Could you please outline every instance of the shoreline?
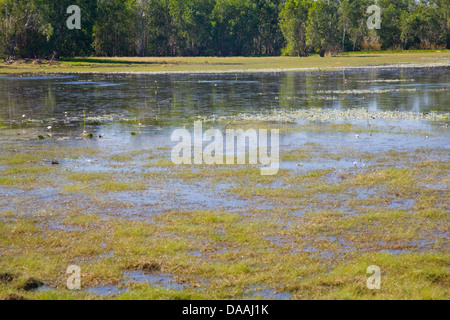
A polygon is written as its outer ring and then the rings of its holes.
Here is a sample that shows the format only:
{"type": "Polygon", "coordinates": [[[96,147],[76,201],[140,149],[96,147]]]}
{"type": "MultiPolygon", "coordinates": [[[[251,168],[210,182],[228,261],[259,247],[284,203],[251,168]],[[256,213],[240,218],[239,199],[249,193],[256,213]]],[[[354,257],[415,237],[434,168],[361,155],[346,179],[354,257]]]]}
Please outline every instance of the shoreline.
{"type": "Polygon", "coordinates": [[[239,73],[243,74],[248,73],[277,73],[300,72],[316,72],[331,71],[364,70],[381,69],[379,70],[400,69],[429,68],[450,67],[450,62],[448,63],[409,64],[408,63],[402,64],[378,65],[356,66],[351,66],[345,67],[341,66],[335,67],[321,67],[299,68],[282,68],[246,69],[214,70],[190,71],[186,70],[172,71],[67,71],[47,72],[39,71],[12,73],[0,73],[1,77],[4,75],[17,74],[75,74],[79,75],[90,74],[123,75],[170,75],[174,74],[176,75],[193,74],[197,75],[210,74],[232,74],[239,73]]]}
{"type": "Polygon", "coordinates": [[[53,62],[37,60],[31,63],[18,61],[13,64],[0,64],[0,74],[4,75],[11,74],[123,74],[127,75],[138,74],[220,74],[308,72],[385,69],[425,68],[450,67],[450,54],[446,52],[432,52],[427,53],[390,54],[368,55],[363,54],[343,55],[321,58],[317,56],[301,57],[161,57],[136,58],[130,57],[102,58],[75,58],[53,62]]]}

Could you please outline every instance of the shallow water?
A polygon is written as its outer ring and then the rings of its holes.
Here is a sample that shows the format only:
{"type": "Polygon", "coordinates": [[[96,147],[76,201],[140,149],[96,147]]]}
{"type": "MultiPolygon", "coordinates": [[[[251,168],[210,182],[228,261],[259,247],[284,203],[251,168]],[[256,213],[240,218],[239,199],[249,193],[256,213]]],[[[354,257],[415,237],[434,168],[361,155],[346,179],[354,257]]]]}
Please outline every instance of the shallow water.
{"type": "MultiPolygon", "coordinates": [[[[327,72],[293,73],[222,74],[133,75],[102,75],[6,76],[0,77],[0,141],[30,142],[30,137],[52,135],[52,141],[38,141],[39,145],[58,143],[65,146],[98,148],[103,152],[170,147],[170,134],[174,127],[192,126],[192,122],[197,119],[269,112],[275,110],[292,110],[316,108],[345,110],[365,107],[369,112],[382,111],[412,111],[426,114],[431,111],[450,112],[450,67],[427,69],[378,70],[374,69],[327,72]],[[94,133],[94,139],[87,142],[79,137],[83,130],[94,133]],[[6,129],[15,129],[11,133],[6,129]]],[[[442,123],[437,125],[419,121],[403,121],[395,125],[407,130],[414,130],[425,134],[413,136],[367,136],[357,141],[352,141],[352,135],[322,133],[295,133],[282,138],[282,143],[292,148],[300,141],[318,140],[318,142],[345,145],[351,141],[361,148],[369,148],[372,153],[392,148],[409,146],[420,147],[445,146],[448,138],[435,135],[429,139],[423,138],[434,130],[442,130],[442,123]]],[[[383,121],[371,120],[371,126],[390,126],[383,121]]]]}
{"type": "MultiPolygon", "coordinates": [[[[152,221],[155,216],[181,208],[186,211],[212,209],[246,214],[251,208],[270,211],[279,208],[281,204],[271,200],[256,200],[228,192],[230,188],[245,186],[226,181],[214,182],[213,186],[201,179],[184,180],[178,177],[169,177],[161,182],[150,180],[145,190],[87,194],[80,192],[64,192],[59,186],[69,182],[57,180],[67,172],[104,172],[121,177],[129,174],[136,178],[146,173],[155,172],[161,177],[172,170],[171,164],[159,167],[148,166],[150,153],[156,159],[170,160],[170,150],[176,144],[169,139],[174,127],[192,129],[192,122],[200,117],[209,119],[247,114],[258,114],[275,110],[343,110],[364,108],[370,112],[384,111],[417,112],[419,120],[411,120],[409,116],[397,119],[342,120],[326,119],[326,122],[355,124],[348,130],[334,131],[320,123],[315,130],[308,130],[308,121],[299,121],[280,137],[281,154],[312,144],[341,158],[313,158],[302,161],[282,161],[279,167],[297,175],[317,170],[332,169],[337,173],[361,172],[382,166],[397,167],[396,163],[386,163],[376,158],[371,162],[369,155],[381,155],[391,150],[413,154],[417,151],[422,155],[448,163],[450,152],[448,121],[427,121],[426,114],[430,112],[450,113],[450,67],[433,69],[371,70],[353,70],[349,72],[293,73],[162,75],[80,75],[32,77],[10,76],[0,77],[0,156],[6,151],[30,152],[55,148],[92,148],[101,152],[78,158],[60,158],[54,185],[25,190],[18,187],[0,186],[0,206],[4,209],[35,217],[45,218],[55,211],[62,212],[70,205],[75,203],[84,214],[152,221]],[[139,154],[126,161],[117,160],[112,156],[143,149],[148,153],[139,154]],[[346,154],[346,150],[352,150],[369,157],[365,160],[346,154]],[[93,139],[81,138],[83,130],[93,134],[93,139]],[[38,140],[39,134],[46,139],[38,140]]],[[[124,284],[139,282],[168,289],[182,290],[189,287],[167,274],[149,275],[138,272],[124,273],[124,284]]],[[[263,287],[253,287],[245,294],[250,298],[290,299],[290,294],[263,287]]],[[[379,205],[374,208],[410,210],[415,203],[415,199],[401,198],[379,205]]],[[[126,292],[126,288],[114,286],[100,286],[88,289],[90,293],[104,295],[118,295],[126,292]]],[[[328,260],[332,254],[307,243],[304,248],[291,250],[293,255],[303,251],[328,260]]],[[[59,220],[48,224],[48,229],[78,232],[84,229],[59,220]]],[[[349,199],[360,200],[377,197],[377,190],[360,188],[357,193],[348,195],[349,199]]],[[[266,237],[275,248],[293,245],[282,237],[266,237]]],[[[335,238],[325,240],[339,244],[340,253],[353,251],[352,245],[335,238]]],[[[318,205],[323,210],[342,210],[352,214],[360,208],[349,209],[344,203],[342,208],[318,205]]],[[[309,209],[306,203],[304,208],[292,208],[291,216],[299,218],[309,209]]],[[[448,185],[444,184],[423,184],[427,188],[448,191],[448,185]]],[[[189,253],[196,259],[208,259],[208,254],[195,250],[189,253]]],[[[290,189],[290,185],[279,179],[269,186],[290,189]]],[[[412,244],[405,250],[388,250],[395,255],[415,247],[420,250],[421,244],[412,244]]],[[[114,251],[109,250],[97,259],[114,258],[114,251]]],[[[224,127],[224,123],[209,123],[206,127],[224,127]]],[[[215,254],[227,253],[227,249],[215,248],[215,254]]],[[[50,166],[53,159],[47,158],[41,165],[50,166]]],[[[326,178],[333,182],[339,179],[336,174],[326,178]]],[[[0,165],[0,171],[7,170],[7,166],[0,165]]],[[[320,192],[314,196],[322,201],[320,192]]],[[[272,123],[266,123],[268,130],[272,123]]]]}
{"type": "Polygon", "coordinates": [[[132,118],[141,123],[154,126],[178,126],[198,117],[233,115],[239,113],[261,112],[276,109],[284,110],[312,108],[331,108],[335,109],[366,108],[370,111],[378,110],[383,111],[389,110],[422,112],[437,111],[449,111],[450,77],[450,67],[427,69],[378,70],[374,69],[329,72],[289,73],[162,75],[78,75],[31,77],[6,76],[0,77],[0,119],[21,121],[24,114],[26,119],[65,121],[70,123],[82,120],[84,109],[87,117],[98,117],[99,122],[108,122],[108,117],[101,118],[108,114],[111,119],[132,118]]]}
{"type": "MultiPolygon", "coordinates": [[[[161,158],[170,159],[170,150],[176,144],[169,139],[174,127],[184,127],[192,131],[192,122],[200,117],[218,117],[243,113],[260,113],[274,108],[285,109],[317,108],[344,109],[365,107],[369,110],[414,111],[449,111],[450,68],[422,69],[351,71],[347,72],[197,75],[82,75],[18,77],[14,76],[0,77],[0,120],[0,152],[22,147],[42,149],[49,147],[91,148],[100,150],[100,156],[77,159],[59,159],[60,167],[75,172],[102,172],[141,175],[147,162],[144,156],[122,163],[110,159],[111,155],[146,149],[161,158]],[[412,92],[337,95],[335,100],[318,99],[317,91],[323,91],[403,89],[413,87],[417,90],[412,92]],[[93,139],[82,139],[80,135],[84,129],[93,133],[93,139]],[[45,136],[44,140],[36,139],[40,135],[45,136]]],[[[369,119],[370,121],[349,121],[368,129],[380,130],[375,133],[360,133],[356,139],[353,132],[306,131],[298,130],[282,134],[280,139],[281,153],[300,148],[307,143],[314,143],[331,152],[340,153],[348,147],[369,154],[378,154],[388,151],[411,152],[423,148],[449,149],[449,131],[444,122],[399,120],[391,121],[369,119]],[[392,134],[402,129],[405,134],[392,134]]],[[[132,206],[146,205],[146,217],[165,210],[172,210],[182,206],[187,210],[222,208],[228,211],[252,206],[248,201],[234,197],[230,198],[226,192],[230,184],[216,184],[215,191],[200,183],[187,184],[177,178],[142,192],[117,192],[103,196],[104,201],[133,204],[129,209],[122,209],[121,215],[136,216],[138,210],[132,206]]],[[[282,161],[279,168],[292,170],[298,174],[325,169],[345,170],[363,166],[369,168],[376,163],[345,157],[339,160],[326,159],[298,162],[282,161]]],[[[62,194],[54,190],[40,189],[36,195],[31,190],[25,193],[31,201],[50,202],[62,194]]],[[[163,175],[166,169],[153,168],[163,175]]],[[[5,188],[5,196],[14,191],[5,188]]],[[[8,207],[15,206],[14,202],[8,201],[8,207]]],[[[261,208],[273,208],[266,203],[261,208]]]]}

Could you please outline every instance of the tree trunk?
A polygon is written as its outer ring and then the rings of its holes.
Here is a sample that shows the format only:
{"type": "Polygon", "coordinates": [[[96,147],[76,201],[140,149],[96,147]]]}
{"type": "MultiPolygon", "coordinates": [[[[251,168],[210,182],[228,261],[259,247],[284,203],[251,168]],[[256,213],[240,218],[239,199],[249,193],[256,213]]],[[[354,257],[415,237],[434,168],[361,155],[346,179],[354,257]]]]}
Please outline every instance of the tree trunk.
{"type": "Polygon", "coordinates": [[[346,29],[345,27],[343,32],[342,47],[342,51],[345,52],[345,41],[346,33],[346,29]]]}
{"type": "Polygon", "coordinates": [[[138,55],[141,57],[145,56],[144,55],[144,34],[142,18],[141,17],[138,29],[139,36],[138,43],[138,55]]]}
{"type": "Polygon", "coordinates": [[[14,54],[15,48],[17,44],[17,42],[22,33],[19,33],[14,36],[14,37],[10,47],[8,51],[9,53],[8,58],[7,56],[7,61],[11,61],[14,60],[14,54]]]}

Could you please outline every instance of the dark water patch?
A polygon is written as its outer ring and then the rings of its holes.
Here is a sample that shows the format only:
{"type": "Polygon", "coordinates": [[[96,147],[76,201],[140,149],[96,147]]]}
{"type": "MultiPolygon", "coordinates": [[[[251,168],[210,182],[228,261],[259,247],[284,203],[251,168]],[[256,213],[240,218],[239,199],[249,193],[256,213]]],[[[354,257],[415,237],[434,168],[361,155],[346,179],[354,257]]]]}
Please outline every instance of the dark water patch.
{"type": "Polygon", "coordinates": [[[75,75],[59,75],[57,76],[0,76],[0,80],[18,80],[22,81],[27,80],[59,80],[64,79],[77,78],[77,76],[75,75]]]}
{"type": "Polygon", "coordinates": [[[44,285],[35,290],[35,292],[46,292],[55,291],[56,289],[49,286],[44,285]]]}
{"type": "Polygon", "coordinates": [[[108,285],[106,286],[101,286],[86,288],[84,291],[89,294],[92,294],[100,296],[114,296],[119,295],[128,291],[128,289],[123,289],[113,285],[108,285]]]}
{"type": "Polygon", "coordinates": [[[81,81],[62,82],[58,83],[61,85],[77,86],[82,85],[88,85],[96,87],[102,87],[119,86],[122,84],[118,83],[111,83],[103,82],[87,81],[83,81],[79,80],[81,81]]]}
{"type": "Polygon", "coordinates": [[[33,291],[44,286],[44,282],[41,281],[41,280],[33,278],[28,278],[20,287],[20,289],[27,291],[33,291]]]}
{"type": "Polygon", "coordinates": [[[152,286],[156,286],[162,288],[170,290],[183,290],[191,286],[185,283],[180,283],[176,278],[169,274],[165,273],[147,273],[141,270],[136,271],[130,271],[124,272],[123,276],[127,279],[123,282],[126,284],[133,283],[146,283],[152,286]]]}
{"type": "Polygon", "coordinates": [[[248,296],[244,299],[252,300],[256,299],[271,300],[289,300],[292,298],[292,294],[288,292],[279,292],[273,289],[262,287],[264,286],[257,285],[256,286],[252,286],[250,289],[246,290],[246,295],[248,296]]]}
{"type": "Polygon", "coordinates": [[[272,236],[270,237],[266,237],[265,239],[271,242],[277,246],[288,246],[292,247],[294,245],[294,241],[288,237],[280,236],[272,236]]]}
{"type": "Polygon", "coordinates": [[[84,228],[77,226],[70,225],[64,224],[60,224],[56,222],[51,222],[45,225],[45,226],[53,230],[62,230],[68,232],[75,231],[80,232],[85,231],[84,228]]]}

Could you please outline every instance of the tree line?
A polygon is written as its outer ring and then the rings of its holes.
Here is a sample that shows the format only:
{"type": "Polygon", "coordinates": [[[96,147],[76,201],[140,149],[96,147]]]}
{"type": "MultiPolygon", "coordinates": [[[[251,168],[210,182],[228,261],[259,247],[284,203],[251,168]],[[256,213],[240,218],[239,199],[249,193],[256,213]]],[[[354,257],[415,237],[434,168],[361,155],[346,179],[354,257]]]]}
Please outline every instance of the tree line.
{"type": "Polygon", "coordinates": [[[376,39],[383,49],[397,49],[450,47],[450,29],[449,16],[450,0],[228,0],[0,0],[0,53],[4,59],[25,58],[51,58],[81,56],[225,56],[278,55],[305,56],[313,52],[319,52],[322,56],[328,53],[360,50],[368,39],[376,39]],[[72,4],[81,8],[81,29],[70,30],[65,23],[69,16],[66,10],[72,4]],[[381,9],[381,29],[369,30],[366,23],[370,15],[366,9],[376,3],[381,9]]]}

